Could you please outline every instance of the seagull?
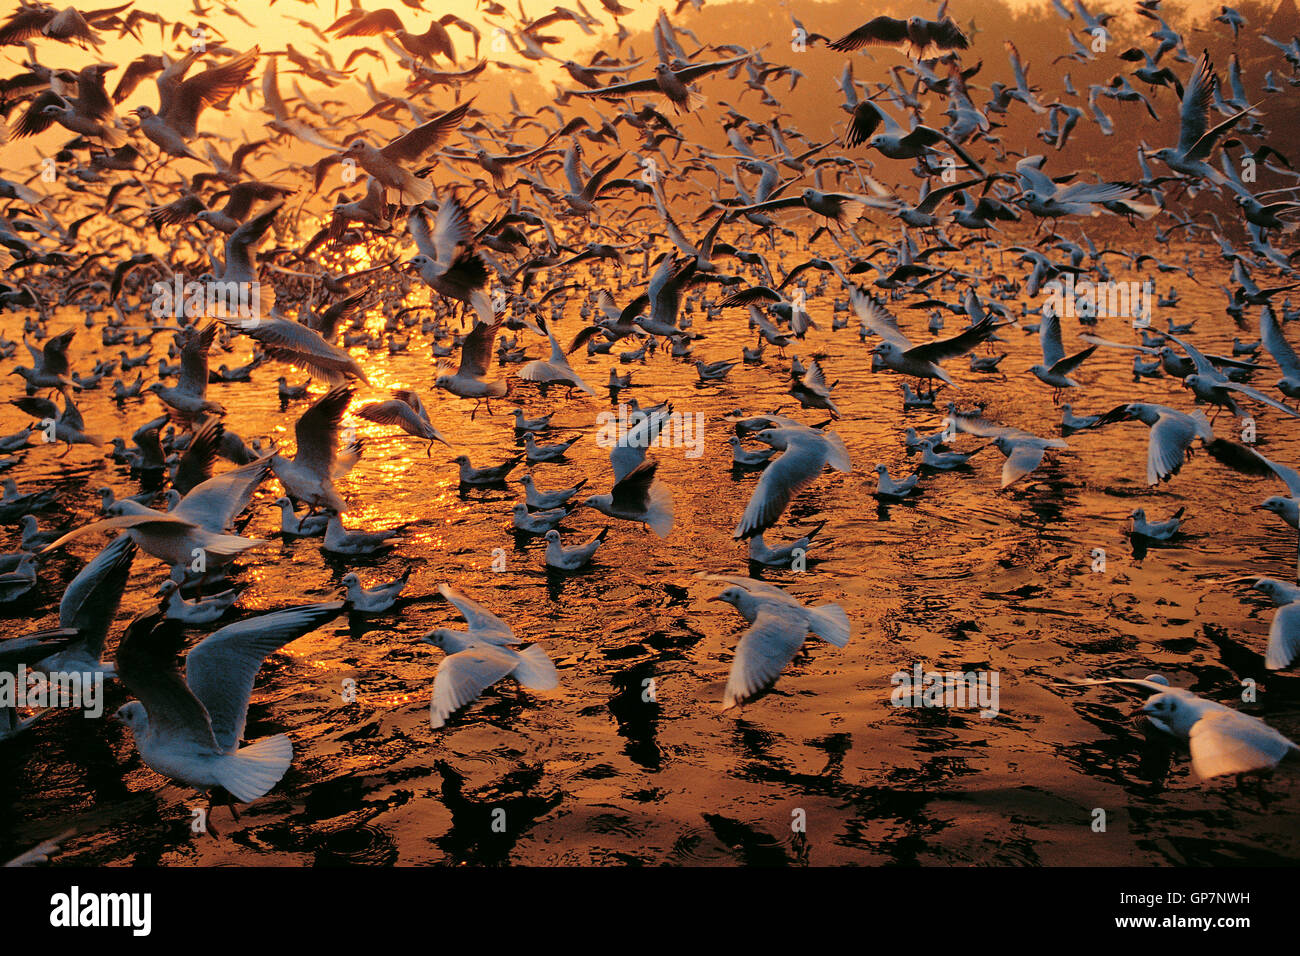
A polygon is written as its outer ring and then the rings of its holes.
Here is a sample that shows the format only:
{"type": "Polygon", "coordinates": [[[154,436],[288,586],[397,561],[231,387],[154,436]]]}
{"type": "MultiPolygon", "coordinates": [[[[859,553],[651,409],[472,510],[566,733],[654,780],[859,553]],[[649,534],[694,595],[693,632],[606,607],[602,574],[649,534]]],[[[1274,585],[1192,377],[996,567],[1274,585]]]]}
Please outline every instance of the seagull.
{"type": "Polygon", "coordinates": [[[641,523],[648,526],[661,538],[668,537],[674,522],[671,492],[656,476],[658,462],[650,460],[641,463],[616,481],[610,493],[590,496],[581,501],[577,507],[590,507],[609,517],[641,523]]]}
{"type": "Polygon", "coordinates": [[[397,201],[403,205],[417,205],[433,197],[434,185],[428,178],[419,178],[406,167],[418,165],[446,141],[461,125],[467,116],[473,100],[471,99],[410,130],[382,147],[377,148],[360,138],[353,141],[338,155],[345,160],[353,160],[384,186],[397,193],[397,201]]]}
{"type": "Polygon", "coordinates": [[[1062,422],[1061,427],[1062,435],[1067,437],[1075,432],[1090,428],[1097,424],[1101,417],[1100,415],[1092,415],[1078,416],[1074,415],[1070,403],[1065,403],[1061,406],[1062,414],[1062,422]]]}
{"type": "Polygon", "coordinates": [[[428,441],[426,456],[431,455],[433,442],[441,442],[449,447],[453,447],[432,424],[420,398],[414,390],[399,389],[394,391],[394,398],[386,401],[366,404],[357,411],[359,417],[381,424],[396,425],[410,435],[428,441]]]}
{"type": "Polygon", "coordinates": [[[463,398],[469,398],[475,400],[475,407],[471,414],[472,420],[480,403],[486,403],[487,411],[491,415],[490,398],[505,396],[508,389],[505,380],[488,381],[494,340],[504,319],[501,315],[488,322],[478,321],[462,343],[460,364],[453,374],[449,365],[440,365],[434,386],[463,398]]]}
{"type": "Polygon", "coordinates": [[[324,551],[341,555],[369,555],[386,548],[394,546],[402,540],[397,537],[404,530],[404,526],[376,532],[351,532],[344,528],[340,515],[336,512],[331,512],[326,530],[322,547],[324,551]]]}
{"type": "Polygon", "coordinates": [[[751,468],[765,466],[775,454],[775,449],[769,448],[751,450],[744,448],[741,437],[732,434],[727,441],[732,447],[732,459],[735,466],[751,468]]]}
{"type": "Polygon", "coordinates": [[[821,409],[829,412],[832,418],[838,420],[841,416],[839,409],[831,397],[830,393],[837,383],[828,383],[823,369],[817,359],[812,359],[802,376],[793,374],[789,394],[796,398],[804,408],[821,409]]]}
{"type": "Polygon", "coordinates": [[[555,528],[568,516],[568,512],[561,506],[550,509],[529,510],[528,505],[522,502],[517,502],[512,508],[512,526],[516,531],[539,536],[555,528]]]}
{"type": "Polygon", "coordinates": [[[134,735],[136,746],[144,763],[159,774],[209,794],[219,787],[244,804],[256,800],[277,784],[291,763],[293,751],[289,736],[280,734],[240,747],[255,679],[265,658],[288,643],[322,626],[344,610],[342,601],[299,606],[246,618],[212,633],[187,653],[183,678],[174,660],[181,645],[180,625],[156,613],[136,618],[127,629],[117,652],[119,678],[137,699],[124,705],[114,714],[134,735]]]}
{"type": "Polygon", "coordinates": [[[1140,708],[1154,727],[1189,744],[1193,771],[1203,779],[1229,774],[1237,774],[1273,768],[1286,756],[1300,747],[1259,719],[1197,695],[1187,689],[1171,687],[1162,675],[1151,675],[1145,679],[1110,679],[1077,681],[1072,683],[1087,685],[1117,684],[1141,687],[1153,693],[1140,708]]]}
{"type": "Polygon", "coordinates": [[[874,467],[877,474],[877,486],[873,494],[878,498],[901,500],[909,496],[916,488],[919,481],[919,474],[914,473],[899,481],[890,478],[887,465],[880,463],[874,467]]]}
{"type": "Polygon", "coordinates": [[[1278,607],[1270,626],[1269,637],[1265,658],[1265,665],[1268,670],[1275,671],[1290,667],[1300,652],[1300,587],[1270,578],[1261,578],[1254,582],[1253,587],[1268,596],[1278,607]]]}
{"type": "Polygon", "coordinates": [[[93,532],[123,529],[143,551],[175,567],[192,567],[201,557],[203,573],[215,570],[247,550],[265,545],[267,541],[226,534],[225,530],[248,504],[255,490],[270,472],[270,459],[259,460],[206,480],[193,489],[169,512],[159,512],[128,500],[119,503],[125,511],[123,515],[90,523],[67,533],[43,549],[42,554],[55,550],[71,540],[93,532]]]}
{"type": "Polygon", "coordinates": [[[1053,311],[1045,310],[1040,325],[1040,341],[1043,363],[1032,365],[1029,371],[1041,381],[1053,387],[1053,403],[1058,403],[1061,390],[1079,387],[1079,383],[1068,376],[1100,347],[1094,344],[1070,356],[1066,357],[1062,341],[1059,317],[1053,311]]]}
{"type": "Polygon", "coordinates": [[[587,484],[586,478],[573,487],[551,491],[543,491],[537,488],[532,475],[526,473],[517,480],[524,488],[527,508],[539,510],[547,510],[561,507],[587,484]]]}
{"type": "Polygon", "coordinates": [[[515,408],[512,413],[515,419],[515,430],[517,434],[525,432],[540,432],[549,429],[549,423],[554,414],[554,411],[537,419],[529,419],[525,417],[522,409],[515,408]]]}
{"type": "Polygon", "coordinates": [[[1250,386],[1231,381],[1221,372],[1195,347],[1172,333],[1166,333],[1166,337],[1172,340],[1185,350],[1194,362],[1197,371],[1183,378],[1184,384],[1194,392],[1198,399],[1208,401],[1225,408],[1234,416],[1239,415],[1239,410],[1229,392],[1234,392],[1246,395],[1254,400],[1287,413],[1293,417],[1300,418],[1300,413],[1286,405],[1271,398],[1250,386]]]}
{"type": "Polygon", "coordinates": [[[775,568],[790,568],[797,557],[805,557],[815,536],[827,524],[823,520],[807,534],[784,546],[770,547],[766,544],[762,532],[749,539],[749,561],[775,568]]]}
{"type": "Polygon", "coordinates": [[[1006,456],[1001,475],[1001,487],[1006,488],[1020,478],[1034,471],[1041,463],[1047,449],[1064,449],[1069,447],[1062,439],[1040,437],[1019,429],[978,417],[959,414],[954,406],[950,405],[948,421],[958,430],[983,437],[991,437],[995,446],[1006,456]]]}
{"type": "Polygon", "coordinates": [[[548,338],[551,348],[550,359],[530,361],[519,370],[519,379],[546,384],[560,384],[579,389],[595,397],[596,391],[582,379],[569,363],[564,352],[546,320],[539,317],[538,322],[548,338]]]}
{"type": "Polygon", "coordinates": [[[409,579],[412,570],[409,566],[399,577],[391,581],[366,588],[362,586],[359,576],[354,573],[349,573],[342,578],[341,583],[346,590],[348,603],[353,610],[366,614],[379,614],[391,608],[401,594],[409,579]]]}
{"type": "Polygon", "coordinates": [[[733,534],[736,540],[752,537],[767,530],[777,522],[795,495],[814,481],[828,464],[835,470],[847,473],[851,471],[851,462],[843,440],[833,433],[799,426],[770,428],[759,431],[753,437],[783,452],[766,467],[733,534]]]}
{"type": "Polygon", "coordinates": [[[73,672],[111,677],[116,674],[115,666],[102,660],[107,633],[120,606],[138,548],[129,535],[120,535],[106,546],[97,556],[87,563],[65,589],[59,604],[59,627],[75,633],[75,639],[64,648],[38,662],[38,668],[47,672],[73,672]]]}
{"type": "Polygon", "coordinates": [[[1266,304],[1260,310],[1260,320],[1261,341],[1266,349],[1278,364],[1283,376],[1276,384],[1279,391],[1291,399],[1300,398],[1300,360],[1286,339],[1270,305],[1266,304]]]}
{"type": "Polygon", "coordinates": [[[951,18],[946,16],[936,22],[914,15],[904,20],[882,15],[874,18],[829,44],[830,49],[840,52],[852,52],[869,45],[891,46],[901,50],[917,61],[932,58],[945,51],[962,50],[969,48],[969,39],[951,18]]]}
{"type": "Polygon", "coordinates": [[[270,463],[278,479],[291,497],[310,505],[312,513],[322,508],[342,514],[348,507],[333,485],[339,465],[337,446],[340,425],[355,391],[348,385],[339,385],[323,395],[301,415],[295,426],[296,449],[293,458],[288,458],[277,452],[270,456],[270,463]]]}
{"type": "Polygon", "coordinates": [[[801,647],[810,633],[842,649],[850,641],[850,622],[843,608],[836,604],[826,604],[808,608],[779,587],[755,579],[736,576],[707,574],[704,578],[728,583],[728,587],[709,600],[732,604],[750,625],[739,640],[723,697],[723,710],[739,705],[773,684],[801,647]]]}
{"type": "MultiPolygon", "coordinates": [[[[12,677],[17,668],[30,666],[43,658],[50,659],[51,655],[55,656],[76,637],[72,630],[41,631],[22,637],[0,640],[0,674],[12,677]]],[[[27,729],[48,711],[42,710],[27,718],[21,718],[16,707],[12,704],[0,705],[0,741],[8,739],[27,729]]]]}
{"type": "Polygon", "coordinates": [[[1216,441],[1208,421],[1198,408],[1189,414],[1162,405],[1147,403],[1130,403],[1118,407],[1101,416],[1096,426],[1135,419],[1150,427],[1146,474],[1148,484],[1153,486],[1168,480],[1179,472],[1188,456],[1193,443],[1198,439],[1207,444],[1216,441]]]}
{"type": "Polygon", "coordinates": [[[459,481],[461,485],[472,486],[493,485],[503,483],[510,472],[523,460],[524,456],[520,454],[515,456],[503,464],[478,468],[471,465],[470,460],[467,455],[459,455],[451,461],[459,466],[459,481]]]}
{"type": "Polygon", "coordinates": [[[1253,111],[1251,106],[1232,114],[1214,127],[1209,127],[1209,111],[1218,82],[1206,52],[1199,58],[1183,91],[1180,113],[1180,130],[1178,144],[1151,152],[1149,156],[1162,162],[1175,172],[1194,179],[1207,180],[1220,186],[1229,185],[1229,180],[1208,162],[1220,139],[1244,116],[1253,111]]]}
{"type": "Polygon", "coordinates": [[[288,497],[281,497],[274,502],[275,506],[281,508],[281,533],[289,537],[319,537],[324,535],[329,521],[328,516],[323,514],[309,515],[300,519],[296,516],[293,503],[288,497]]]}
{"type": "Polygon", "coordinates": [[[529,465],[547,462],[555,462],[563,459],[567,450],[582,437],[578,436],[567,441],[544,445],[538,445],[531,433],[525,433],[525,454],[529,465]]]}
{"type": "Polygon", "coordinates": [[[186,601],[181,595],[180,584],[170,577],[160,585],[158,593],[162,601],[163,610],[166,617],[189,625],[200,625],[212,623],[224,616],[241,594],[243,589],[232,588],[220,593],[206,597],[199,601],[186,601]]]}
{"type": "Polygon", "coordinates": [[[414,207],[408,219],[408,226],[420,252],[408,262],[419,271],[423,280],[440,294],[471,306],[478,317],[478,322],[491,326],[493,320],[492,307],[485,290],[488,279],[487,265],[469,244],[472,234],[468,212],[453,198],[447,198],[441,204],[431,233],[421,207],[414,207]]]}
{"type": "Polygon", "coordinates": [[[950,338],[914,346],[898,327],[897,321],[875,297],[855,289],[850,299],[851,305],[860,320],[884,339],[872,349],[873,355],[879,355],[886,367],[905,375],[919,379],[938,379],[948,384],[956,384],[938,362],[966,354],[993,335],[999,326],[990,314],[957,335],[950,338]]]}
{"type": "Polygon", "coordinates": [[[1170,539],[1178,532],[1185,509],[1180,507],[1170,519],[1164,521],[1148,522],[1144,509],[1138,508],[1133,511],[1130,516],[1132,524],[1131,533],[1135,536],[1141,537],[1154,541],[1166,541],[1170,539]]]}
{"type": "Polygon", "coordinates": [[[464,617],[468,626],[467,632],[436,627],[420,639],[444,650],[447,655],[437,669],[431,703],[431,724],[434,730],[444,726],[449,716],[477,699],[482,692],[504,678],[511,677],[522,686],[532,690],[549,691],[560,685],[553,662],[538,643],[521,650],[515,648],[520,642],[509,625],[461,592],[443,583],[438,590],[464,617]]]}
{"type": "Polygon", "coordinates": [[[583,545],[567,549],[562,545],[560,533],[554,529],[547,531],[544,536],[547,543],[545,554],[545,562],[548,567],[563,571],[572,571],[580,569],[588,564],[608,534],[608,525],[583,545]]]}
{"type": "Polygon", "coordinates": [[[600,88],[569,91],[572,95],[605,99],[618,99],[638,94],[656,94],[664,96],[671,102],[677,112],[690,112],[704,104],[705,98],[690,86],[693,81],[707,75],[736,65],[749,59],[753,54],[746,54],[728,59],[698,64],[689,64],[676,68],[665,62],[656,65],[653,78],[623,82],[600,88]]]}

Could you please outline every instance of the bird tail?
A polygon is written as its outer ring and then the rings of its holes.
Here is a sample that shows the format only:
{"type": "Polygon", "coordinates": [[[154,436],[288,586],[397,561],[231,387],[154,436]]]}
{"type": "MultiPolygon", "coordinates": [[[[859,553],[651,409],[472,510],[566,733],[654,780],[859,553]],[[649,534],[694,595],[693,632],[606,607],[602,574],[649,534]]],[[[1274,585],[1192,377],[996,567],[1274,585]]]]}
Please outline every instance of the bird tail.
{"type": "Polygon", "coordinates": [[[417,205],[432,198],[434,193],[434,185],[430,180],[419,178],[409,172],[403,171],[400,189],[400,201],[402,205],[417,205]]]}
{"type": "Polygon", "coordinates": [[[840,648],[845,647],[850,640],[850,621],[845,611],[838,604],[828,604],[815,607],[811,610],[813,633],[822,639],[840,648]]]}
{"type": "Polygon", "coordinates": [[[511,674],[522,686],[535,690],[551,690],[559,686],[558,674],[553,663],[540,644],[534,644],[519,652],[520,662],[511,674]]]}
{"type": "Polygon", "coordinates": [[[646,514],[646,523],[659,538],[666,538],[674,525],[673,504],[671,493],[667,486],[656,480],[651,486],[646,514]]]}
{"type": "Polygon", "coordinates": [[[293,753],[291,741],[287,735],[282,734],[260,740],[229,755],[221,765],[219,783],[240,802],[248,803],[262,796],[278,783],[291,764],[293,753]]]}

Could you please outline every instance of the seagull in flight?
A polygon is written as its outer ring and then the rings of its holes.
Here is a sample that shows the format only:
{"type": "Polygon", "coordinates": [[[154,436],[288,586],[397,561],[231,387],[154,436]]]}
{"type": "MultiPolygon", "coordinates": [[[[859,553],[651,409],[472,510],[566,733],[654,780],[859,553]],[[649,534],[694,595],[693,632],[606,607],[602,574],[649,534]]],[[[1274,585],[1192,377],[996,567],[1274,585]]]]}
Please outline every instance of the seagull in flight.
{"type": "Polygon", "coordinates": [[[186,655],[184,677],[176,665],[176,655],[182,645],[182,627],[157,612],[137,619],[129,626],[117,652],[118,676],[137,699],[120,707],[114,716],[131,730],[143,762],[156,772],[212,796],[218,786],[240,802],[255,801],[277,784],[291,763],[293,751],[288,735],[278,734],[241,747],[249,703],[256,676],[265,658],[291,641],[322,626],[345,609],[342,601],[295,607],[250,617],[225,627],[206,637],[186,655]]]}
{"type": "Polygon", "coordinates": [[[750,625],[739,640],[723,696],[723,710],[735,707],[772,685],[802,646],[810,633],[839,648],[847,646],[851,636],[851,626],[846,612],[837,604],[826,604],[808,608],[781,588],[759,580],[737,576],[707,574],[704,579],[727,583],[729,587],[708,600],[731,604],[750,625]]]}

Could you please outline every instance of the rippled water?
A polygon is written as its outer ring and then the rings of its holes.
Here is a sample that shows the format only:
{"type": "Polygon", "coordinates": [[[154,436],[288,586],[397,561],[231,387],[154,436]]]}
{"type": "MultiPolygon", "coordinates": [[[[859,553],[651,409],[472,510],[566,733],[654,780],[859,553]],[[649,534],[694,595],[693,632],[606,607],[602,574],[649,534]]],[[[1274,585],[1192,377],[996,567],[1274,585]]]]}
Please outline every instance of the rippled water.
{"type": "MultiPolygon", "coordinates": [[[[788,403],[786,366],[770,347],[763,366],[737,368],[725,383],[697,387],[694,370],[661,355],[634,369],[635,397],[707,415],[705,456],[693,461],[674,448],[654,452],[675,498],[677,525],[667,542],[618,522],[590,571],[560,580],[545,574],[541,539],[517,542],[508,530],[516,490],[459,493],[449,453],[356,419],[366,457],[342,484],[352,528],[412,522],[403,543],[381,559],[342,562],[321,557],[318,540],[276,542],[241,561],[245,611],[334,598],[348,569],[384,581],[414,564],[407,602],[374,620],[341,618],[271,657],[260,673],[245,737],[289,733],[297,755],[282,783],[232,821],[224,808],[212,815],[222,838],[191,835],[189,807],[202,801],[145,768],[121,725],[59,711],[0,748],[0,860],[75,824],[61,860],[78,864],[653,863],[1193,864],[1292,861],[1300,857],[1296,772],[1285,767],[1263,780],[1198,782],[1182,754],[1147,736],[1130,711],[1141,698],[1122,689],[1053,687],[1060,677],[1162,674],[1217,700],[1238,704],[1242,678],[1261,677],[1258,714],[1292,738],[1300,737],[1294,679],[1261,680],[1270,607],[1237,576],[1294,574],[1296,536],[1255,504],[1283,489],[1273,481],[1240,477],[1200,454],[1166,487],[1144,485],[1146,429],[1134,422],[1079,436],[1030,478],[999,492],[1000,453],[987,448],[966,471],[926,477],[921,498],[881,508],[871,498],[876,462],[908,472],[901,428],[937,431],[943,411],[902,411],[898,377],[872,373],[854,324],[832,334],[829,297],[811,300],[820,328],[790,352],[821,355],[845,418],[836,427],[853,455],[853,474],[827,473],[797,499],[768,542],[791,539],[824,519],[806,571],[763,574],[808,602],[841,602],[854,624],[847,649],[811,641],[769,694],[725,714],[718,704],[742,621],[696,572],[745,573],[746,552],[729,537],[758,473],[732,473],[724,414],[739,406],[757,412],[788,403]],[[430,729],[427,704],[440,652],[415,640],[430,627],[459,622],[434,589],[452,581],[552,654],[563,686],[548,696],[499,685],[438,732],[430,729]],[[998,671],[1001,713],[891,707],[890,676],[919,662],[938,669],[998,671]],[[1159,519],[1186,505],[1186,535],[1138,557],[1125,536],[1125,517],[1138,504],[1159,519]],[[496,547],[507,549],[507,571],[489,570],[496,547]],[[1091,571],[1093,548],[1106,550],[1106,571],[1091,571]],[[344,680],[356,681],[357,702],[342,703],[344,680]],[[1096,807],[1107,812],[1106,832],[1092,831],[1096,807]]],[[[376,387],[360,391],[353,408],[400,384],[420,389],[435,423],[479,464],[503,460],[514,438],[505,402],[471,422],[468,405],[434,391],[427,342],[415,328],[409,355],[358,351],[376,387]]],[[[960,403],[987,402],[986,415],[1048,436],[1058,427],[1048,390],[1024,371],[1039,360],[1037,337],[1009,328],[1002,376],[981,376],[952,361],[960,403]]],[[[33,446],[10,472],[25,490],[55,484],[64,494],[41,526],[84,523],[98,513],[97,487],[136,491],[126,471],[87,446],[56,459],[57,449],[33,446]]],[[[534,467],[541,488],[611,479],[593,424],[607,402],[512,383],[512,396],[530,415],[555,409],[555,439],[583,434],[566,463],[534,467]]],[[[1132,383],[1130,354],[1101,350],[1080,369],[1075,413],[1098,412],[1133,397],[1187,408],[1191,398],[1173,379],[1132,383]]],[[[236,432],[287,441],[304,400],[281,415],[270,363],[247,385],[212,385],[236,432]]],[[[1216,284],[1225,266],[1192,246],[1199,286],[1179,275],[1178,321],[1198,319],[1193,341],[1205,351],[1228,352],[1234,331],[1216,284]]],[[[0,635],[52,625],[61,588],[104,541],[87,538],[44,564],[36,598],[6,610],[0,635]]],[[[80,402],[92,433],[126,436],[160,410],[152,397],[113,404],[106,384],[80,402]]],[[[1262,449],[1281,462],[1300,462],[1300,426],[1265,408],[1256,412],[1262,449]]],[[[710,323],[696,309],[705,360],[739,357],[744,312],[710,323]]],[[[109,646],[132,616],[149,608],[165,568],[141,555],[109,646]]],[[[276,537],[275,481],[260,490],[247,535],[276,537]]],[[[86,370],[100,349],[98,326],[73,342],[74,368],[86,370]]],[[[574,359],[593,386],[607,381],[610,358],[574,359]]],[[[576,537],[599,530],[604,519],[587,510],[565,523],[576,537]]],[[[904,327],[925,339],[923,312],[897,310],[904,327]]],[[[17,431],[29,419],[6,405],[0,433],[17,431]]],[[[1106,319],[1097,331],[1127,342],[1125,320],[1106,319]]],[[[242,365],[250,351],[244,343],[211,364],[242,365]]],[[[50,329],[81,325],[81,314],[59,314],[50,329]]],[[[108,712],[126,699],[121,685],[109,685],[108,712]]],[[[575,298],[560,337],[578,330],[575,298]]],[[[21,319],[5,315],[2,329],[16,340],[21,319]]],[[[18,548],[17,528],[3,528],[5,550],[18,548]]],[[[1272,364],[1254,380],[1271,391],[1272,364]]]]}

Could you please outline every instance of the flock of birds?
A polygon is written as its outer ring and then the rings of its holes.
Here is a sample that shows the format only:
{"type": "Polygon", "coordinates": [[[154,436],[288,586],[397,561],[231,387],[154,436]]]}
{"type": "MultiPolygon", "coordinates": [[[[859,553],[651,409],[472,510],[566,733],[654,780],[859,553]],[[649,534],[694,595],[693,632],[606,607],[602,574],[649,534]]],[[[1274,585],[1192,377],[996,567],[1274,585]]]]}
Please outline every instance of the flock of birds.
{"type": "MultiPolygon", "coordinates": [[[[921,460],[919,473],[896,478],[876,464],[875,495],[895,500],[919,493],[921,478],[965,465],[957,435],[980,436],[1004,455],[1003,488],[1031,473],[1070,437],[1131,420],[1149,427],[1148,483],[1170,481],[1198,445],[1240,473],[1276,476],[1288,489],[1262,505],[1299,532],[1300,473],[1220,434],[1194,402],[1237,417],[1267,408],[1259,428],[1300,416],[1300,363],[1283,330],[1297,312],[1275,299],[1299,285],[1293,259],[1272,243],[1295,228],[1300,176],[1268,141],[1268,100],[1300,84],[1300,40],[1281,41],[1261,93],[1248,93],[1235,55],[1225,86],[1207,55],[1193,56],[1153,0],[1138,2],[1155,47],[1095,53],[1116,15],[1051,1],[1070,26],[1071,59],[1136,65],[1105,85],[1043,103],[1013,43],[1006,42],[1016,85],[994,82],[977,106],[974,69],[961,62],[971,36],[940,7],[933,18],[877,16],[837,40],[792,24],[808,48],[843,53],[843,132],[820,140],[798,129],[769,84],[803,74],[739,44],[702,43],[661,9],[652,27],[656,58],[599,52],[585,65],[554,56],[560,25],[591,34],[610,25],[578,2],[534,19],[482,0],[480,25],[450,14],[409,31],[397,12],[351,6],[322,31],[317,52],[226,48],[209,14],[245,19],[233,5],[194,6],[198,30],[126,3],[94,11],[24,1],[0,26],[0,50],[26,51],[21,72],[0,80],[0,154],[27,138],[53,149],[29,174],[0,179],[0,307],[23,315],[20,408],[34,423],[0,440],[0,470],[64,446],[108,444],[88,431],[77,403],[112,377],[114,399],[151,394],[162,410],[107,453],[141,480],[141,493],[123,499],[102,488],[103,517],[57,536],[36,519],[57,495],[5,481],[0,520],[22,526],[21,550],[0,556],[0,603],[20,602],[36,588],[43,558],[74,541],[110,539],[63,590],[57,628],[0,642],[0,669],[97,674],[118,679],[135,699],[117,711],[149,768],[197,790],[250,802],[274,787],[293,759],[287,736],[243,742],[249,698],[266,656],[341,614],[383,615],[393,609],[410,575],[369,585],[347,573],[347,598],[239,617],[238,558],[269,543],[239,533],[263,484],[278,482],[282,533],[347,558],[395,547],[402,529],[350,529],[339,483],[365,452],[348,415],[456,450],[414,388],[354,408],[369,351],[406,351],[418,326],[438,367],[429,384],[486,418],[531,387],[559,404],[599,394],[569,361],[574,352],[610,357],[609,395],[629,408],[629,427],[608,450],[612,475],[547,490],[516,467],[563,460],[571,441],[547,442],[552,414],[502,423],[503,462],[451,458],[463,487],[521,485],[510,521],[518,534],[545,538],[545,564],[557,574],[582,573],[612,531],[672,533],[674,499],[649,451],[679,412],[623,397],[635,365],[666,351],[705,386],[800,342],[829,318],[832,334],[857,317],[865,362],[904,377],[904,407],[932,407],[956,360],[968,357],[971,374],[998,372],[996,345],[1011,327],[1038,332],[1043,361],[1027,371],[1059,397],[1084,387],[1072,376],[1100,348],[1133,349],[1136,375],[1174,374],[1190,393],[1183,409],[1134,400],[1086,417],[1063,405],[1061,437],[1037,435],[951,404],[943,433],[900,435],[921,460]],[[1224,356],[1201,353],[1186,327],[1142,328],[1139,342],[1113,342],[1085,329],[1080,350],[1066,349],[1060,313],[1040,306],[1015,315],[1004,303],[1070,280],[1112,282],[1107,254],[1172,274],[1186,267],[1093,245],[1074,225],[1101,215],[1158,223],[1158,244],[1181,232],[1210,234],[1232,269],[1228,314],[1260,336],[1224,356]],[[1061,166],[1060,152],[1081,121],[1109,133],[1104,99],[1179,110],[1178,143],[1137,152],[1137,176],[1110,183],[1061,166]],[[309,372],[310,383],[276,382],[284,406],[316,396],[296,420],[293,452],[236,433],[240,413],[207,397],[211,381],[248,382],[265,361],[309,372]],[[503,39],[533,69],[562,69],[572,80],[543,109],[492,115],[474,106],[484,70],[529,72],[530,67],[479,58],[479,45],[503,39]],[[405,90],[386,94],[366,80],[367,110],[303,93],[296,76],[335,88],[367,57],[407,70],[405,90]],[[140,551],[166,567],[158,610],[131,621],[107,661],[108,634],[140,551]],[[98,49],[106,33],[139,41],[155,26],[179,51],[68,70],[57,65],[64,43],[98,49]],[[257,138],[227,141],[204,122],[258,89],[266,118],[257,138]],[[747,322],[755,344],[736,358],[709,353],[696,313],[708,323],[747,322]],[[78,369],[77,328],[55,329],[72,309],[122,357],[78,369]],[[885,81],[857,81],[853,51],[886,46],[904,54],[885,81]],[[754,119],[696,87],[702,79],[755,92],[771,118],[754,119]],[[1012,122],[1047,124],[1037,134],[1053,154],[1013,154],[998,133],[1012,122]],[[937,334],[947,313],[967,325],[946,338],[903,329],[902,309],[928,311],[937,334]],[[158,310],[159,288],[199,285],[199,314],[158,310]],[[1231,151],[1295,185],[1255,194],[1231,151]],[[726,132],[725,151],[692,142],[684,121],[700,114],[726,132]],[[256,292],[251,313],[210,309],[212,288],[256,292]],[[559,527],[586,508],[609,521],[580,544],[559,527]],[[1275,392],[1248,384],[1262,346],[1283,373],[1275,392]],[[244,336],[254,360],[239,369],[209,364],[244,336]],[[875,213],[897,231],[864,243],[851,227],[875,213]],[[120,116],[118,106],[152,78],[158,102],[120,116]],[[344,38],[378,38],[339,65],[326,47],[344,38]],[[784,270],[780,246],[836,248],[784,270]],[[303,206],[321,192],[343,193],[316,227],[303,206]],[[1225,225],[1197,205],[1229,199],[1242,221],[1225,225]],[[166,357],[127,353],[161,334],[172,337],[166,357]],[[275,155],[283,166],[264,182],[248,168],[275,155]],[[188,634],[231,620],[193,646],[177,666],[188,634]],[[1039,229],[1016,245],[998,237],[1035,221],[1039,229]],[[557,327],[577,312],[583,324],[564,344],[557,327]],[[909,170],[917,184],[889,187],[880,180],[909,170]],[[468,37],[476,65],[461,68],[468,37]]],[[[789,357],[787,407],[729,413],[731,462],[762,472],[733,532],[748,544],[752,570],[790,568],[813,547],[816,530],[788,543],[764,539],[826,470],[854,470],[836,424],[868,410],[843,410],[828,368],[789,357]]],[[[771,687],[811,635],[843,649],[853,628],[839,604],[809,604],[777,585],[740,573],[708,576],[745,621],[721,703],[736,707],[771,687]]],[[[455,586],[439,587],[466,629],[434,628],[423,639],[443,651],[431,697],[435,728],[503,678],[540,692],[560,682],[548,653],[455,586]]],[[[1189,743],[1194,768],[1204,777],[1270,768],[1297,746],[1264,721],[1152,678],[1124,682],[1153,692],[1143,707],[1154,725],[1189,743]]],[[[1256,586],[1280,605],[1269,636],[1267,667],[1288,668],[1300,652],[1300,587],[1264,578],[1256,586]]],[[[1137,509],[1132,533],[1161,541],[1177,533],[1178,517],[1152,520],[1137,509]]],[[[0,739],[19,733],[41,715],[0,708],[0,739]]],[[[620,0],[600,0],[625,46],[620,0]]],[[[1226,6],[1217,20],[1236,36],[1245,21],[1226,6]]]]}

